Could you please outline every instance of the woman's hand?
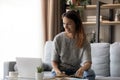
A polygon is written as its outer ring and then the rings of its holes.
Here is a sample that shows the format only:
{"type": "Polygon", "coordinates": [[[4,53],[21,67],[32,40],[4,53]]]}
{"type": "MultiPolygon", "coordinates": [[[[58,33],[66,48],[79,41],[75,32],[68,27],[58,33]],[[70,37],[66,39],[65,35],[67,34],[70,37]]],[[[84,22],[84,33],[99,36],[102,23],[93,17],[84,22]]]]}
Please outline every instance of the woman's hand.
{"type": "Polygon", "coordinates": [[[64,73],[66,72],[56,72],[56,76],[60,77],[63,76],[61,77],[65,76],[63,77],[68,76],[64,73]]]}
{"type": "Polygon", "coordinates": [[[58,63],[54,61],[52,61],[52,66],[56,74],[56,76],[66,76],[65,72],[61,72],[59,68],[58,67],[58,63]]]}
{"type": "Polygon", "coordinates": [[[91,63],[92,62],[88,61],[84,63],[84,66],[80,67],[76,72],[75,76],[78,77],[82,77],[85,70],[87,70],[91,67],[91,63]]]}
{"type": "Polygon", "coordinates": [[[82,77],[83,75],[84,69],[81,67],[76,71],[75,76],[78,77],[82,77]]]}
{"type": "Polygon", "coordinates": [[[58,69],[56,70],[55,71],[56,75],[63,73],[58,69]]]}

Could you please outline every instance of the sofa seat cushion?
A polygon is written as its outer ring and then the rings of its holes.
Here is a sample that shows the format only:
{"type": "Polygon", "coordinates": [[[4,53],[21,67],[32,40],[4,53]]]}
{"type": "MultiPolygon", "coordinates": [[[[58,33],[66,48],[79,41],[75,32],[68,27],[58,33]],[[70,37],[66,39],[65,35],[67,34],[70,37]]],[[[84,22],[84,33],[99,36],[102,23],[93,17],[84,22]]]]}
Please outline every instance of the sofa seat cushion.
{"type": "Polygon", "coordinates": [[[98,76],[94,79],[97,80],[120,80],[120,77],[108,77],[98,76]]]}
{"type": "Polygon", "coordinates": [[[110,52],[109,54],[110,46],[110,44],[108,43],[93,43],[91,44],[91,48],[92,62],[92,67],[91,67],[95,72],[96,76],[110,76],[110,61],[109,56],[110,52]]]}
{"type": "Polygon", "coordinates": [[[116,42],[110,45],[110,72],[112,77],[120,77],[120,42],[116,42]]]}

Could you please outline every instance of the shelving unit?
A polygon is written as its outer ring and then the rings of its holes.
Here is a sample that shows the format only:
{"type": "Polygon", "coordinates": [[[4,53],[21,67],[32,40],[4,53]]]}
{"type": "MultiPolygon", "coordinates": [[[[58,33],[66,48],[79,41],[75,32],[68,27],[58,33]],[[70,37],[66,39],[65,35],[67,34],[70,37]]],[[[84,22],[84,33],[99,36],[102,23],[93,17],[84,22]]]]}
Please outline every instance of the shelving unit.
{"type": "MultiPolygon", "coordinates": [[[[120,4],[111,4],[105,3],[98,1],[96,5],[86,5],[85,11],[86,10],[96,10],[96,14],[97,12],[96,17],[96,21],[94,22],[83,22],[84,25],[96,25],[96,42],[100,42],[99,35],[100,37],[100,26],[103,25],[109,25],[111,29],[110,32],[110,41],[108,42],[112,43],[113,34],[111,33],[113,32],[112,29],[114,26],[120,24],[120,21],[114,21],[114,15],[113,10],[116,9],[120,8],[120,4]],[[100,21],[100,15],[101,9],[108,9],[109,11],[109,13],[111,17],[109,17],[109,20],[106,20],[100,21]]],[[[75,9],[79,9],[83,7],[81,6],[75,6],[75,9]]],[[[66,9],[70,9],[68,6],[66,9]]]]}
{"type": "Polygon", "coordinates": [[[96,17],[97,15],[96,26],[97,24],[96,34],[96,42],[99,42],[100,38],[99,40],[100,30],[100,28],[101,24],[108,25],[109,25],[111,29],[110,30],[110,41],[108,42],[112,43],[113,42],[112,38],[113,40],[113,33],[112,35],[114,25],[119,24],[120,24],[120,21],[114,21],[114,16],[113,9],[115,9],[120,8],[120,4],[109,4],[98,1],[97,4],[97,9],[96,7],[97,13],[96,17]],[[101,23],[100,18],[100,13],[101,9],[109,9],[109,15],[110,13],[109,21],[102,21],[101,23]]]}

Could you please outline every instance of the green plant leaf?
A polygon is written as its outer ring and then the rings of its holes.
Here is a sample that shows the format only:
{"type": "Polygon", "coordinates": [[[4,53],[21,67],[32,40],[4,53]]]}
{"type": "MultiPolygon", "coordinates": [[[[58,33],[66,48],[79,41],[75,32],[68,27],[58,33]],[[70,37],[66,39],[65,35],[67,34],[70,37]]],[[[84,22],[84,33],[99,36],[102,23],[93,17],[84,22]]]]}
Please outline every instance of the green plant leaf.
{"type": "Polygon", "coordinates": [[[39,73],[43,72],[43,68],[39,66],[38,68],[37,66],[37,72],[39,73]]]}

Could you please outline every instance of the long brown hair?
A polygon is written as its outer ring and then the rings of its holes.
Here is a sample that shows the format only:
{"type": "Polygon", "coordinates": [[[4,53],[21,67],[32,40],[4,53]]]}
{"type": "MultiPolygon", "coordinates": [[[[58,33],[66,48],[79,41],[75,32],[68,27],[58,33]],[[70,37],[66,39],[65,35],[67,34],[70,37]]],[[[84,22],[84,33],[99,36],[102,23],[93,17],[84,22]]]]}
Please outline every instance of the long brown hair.
{"type": "Polygon", "coordinates": [[[73,10],[69,11],[65,12],[67,13],[63,13],[62,18],[65,17],[66,17],[73,20],[74,21],[76,25],[75,30],[75,36],[74,34],[76,41],[76,46],[80,48],[82,47],[84,42],[86,39],[86,37],[83,26],[80,16],[81,15],[77,12],[73,10]]]}

